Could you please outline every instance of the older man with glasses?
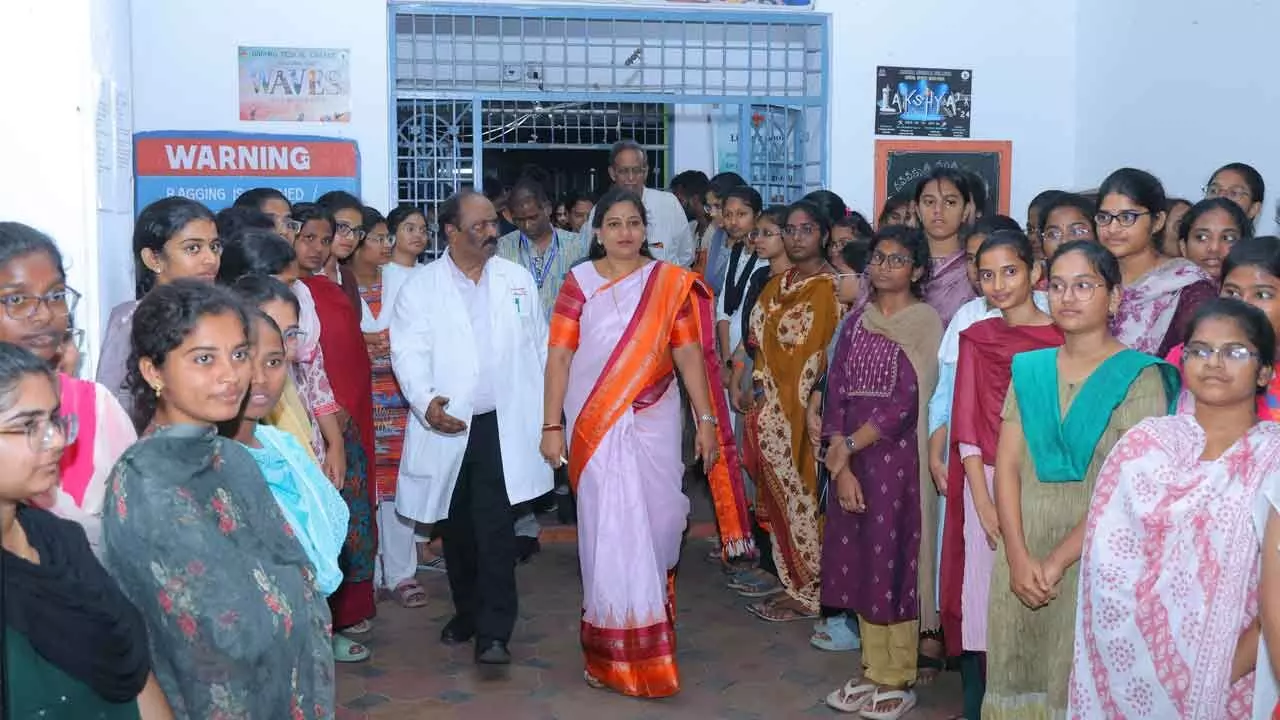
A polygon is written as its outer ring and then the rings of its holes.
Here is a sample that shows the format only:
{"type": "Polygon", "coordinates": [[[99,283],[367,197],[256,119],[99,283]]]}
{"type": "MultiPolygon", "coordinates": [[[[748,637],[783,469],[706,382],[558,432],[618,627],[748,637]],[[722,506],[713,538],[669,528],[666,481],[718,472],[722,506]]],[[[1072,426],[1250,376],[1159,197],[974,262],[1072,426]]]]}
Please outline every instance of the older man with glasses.
{"type": "MultiPolygon", "coordinates": [[[[609,174],[614,184],[641,197],[646,211],[647,227],[647,244],[654,258],[688,269],[694,264],[695,242],[684,207],[673,193],[644,186],[650,170],[644,148],[633,140],[621,140],[613,145],[610,154],[609,174]]],[[[594,234],[594,208],[581,232],[587,236],[594,234]]]]}

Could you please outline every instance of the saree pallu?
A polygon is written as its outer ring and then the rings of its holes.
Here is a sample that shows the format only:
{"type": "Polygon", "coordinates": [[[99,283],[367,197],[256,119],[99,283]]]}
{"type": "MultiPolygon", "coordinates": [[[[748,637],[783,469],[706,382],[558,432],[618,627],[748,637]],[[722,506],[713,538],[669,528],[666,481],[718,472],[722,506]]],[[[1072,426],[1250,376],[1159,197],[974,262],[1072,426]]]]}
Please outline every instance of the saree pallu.
{"type": "Polygon", "coordinates": [[[1111,329],[1116,338],[1133,349],[1152,354],[1165,355],[1173,344],[1180,341],[1183,329],[1175,325],[1190,321],[1190,312],[1182,311],[1183,292],[1193,292],[1200,300],[1217,295],[1213,279],[1196,265],[1185,258],[1173,258],[1165,261],[1134,282],[1122,288],[1122,298],[1118,309],[1111,322],[1111,329]],[[1184,316],[1179,323],[1175,323],[1175,316],[1180,314],[1184,316]],[[1171,330],[1175,335],[1169,343],[1171,330]]]}
{"type": "MultiPolygon", "coordinates": [[[[675,655],[673,575],[690,506],[680,487],[684,470],[680,445],[682,408],[676,386],[671,349],[698,342],[711,349],[710,295],[694,273],[657,261],[611,283],[599,275],[591,263],[580,264],[569,275],[559,295],[552,318],[550,345],[574,350],[565,402],[570,481],[577,495],[579,548],[584,594],[581,636],[588,675],[623,695],[664,698],[680,690],[675,655]]],[[[721,459],[709,475],[721,534],[732,555],[745,554],[752,548],[740,471],[723,393],[711,392],[721,440],[721,459]]],[[[713,351],[702,355],[708,382],[719,377],[713,351]]]]}
{"type": "Polygon", "coordinates": [[[789,595],[811,611],[818,611],[822,538],[819,519],[817,459],[806,434],[806,405],[813,387],[827,369],[827,346],[835,335],[842,314],[833,276],[824,273],[800,280],[793,269],[768,281],[752,309],[748,343],[757,349],[753,380],[763,389],[763,396],[758,400],[755,427],[760,463],[757,481],[760,503],[772,534],[774,559],[781,582],[789,595]]]}
{"type": "Polygon", "coordinates": [[[1254,526],[1255,495],[1280,461],[1280,424],[1258,423],[1216,460],[1200,460],[1206,444],[1205,433],[1193,415],[1150,418],[1137,425],[1115,445],[1100,472],[1090,509],[1080,566],[1080,606],[1076,621],[1069,717],[1182,718],[1189,720],[1221,720],[1251,717],[1254,679],[1251,672],[1232,684],[1230,677],[1239,636],[1257,617],[1259,546],[1254,526]]]}
{"type": "Polygon", "coordinates": [[[377,548],[377,532],[373,515],[376,487],[376,471],[371,459],[376,457],[373,424],[371,367],[360,325],[360,318],[345,291],[326,277],[312,276],[302,280],[314,299],[316,313],[321,324],[320,343],[335,401],[350,417],[343,429],[347,469],[342,495],[350,507],[350,528],[340,561],[345,577],[344,583],[330,598],[334,627],[339,630],[370,618],[375,614],[372,576],[377,548]]]}

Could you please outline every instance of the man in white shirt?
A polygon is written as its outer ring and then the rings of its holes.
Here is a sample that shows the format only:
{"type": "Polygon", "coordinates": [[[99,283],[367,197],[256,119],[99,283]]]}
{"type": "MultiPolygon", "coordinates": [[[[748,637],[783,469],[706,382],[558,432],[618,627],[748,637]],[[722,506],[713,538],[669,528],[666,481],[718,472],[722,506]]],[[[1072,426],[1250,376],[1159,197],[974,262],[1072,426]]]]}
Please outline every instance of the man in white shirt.
{"type": "MultiPolygon", "coordinates": [[[[613,145],[610,154],[609,174],[614,184],[641,197],[646,210],[648,247],[654,258],[687,269],[691,268],[694,260],[695,242],[685,211],[676,196],[666,191],[644,187],[649,171],[646,155],[642,147],[633,140],[621,140],[613,145]]],[[[595,210],[593,209],[582,231],[583,235],[591,236],[594,225],[595,210]]]]}
{"type": "Polygon", "coordinates": [[[496,256],[499,220],[493,204],[479,193],[466,190],[449,198],[439,209],[439,227],[448,239],[448,251],[439,259],[413,272],[397,297],[390,333],[393,369],[413,413],[407,430],[396,497],[397,513],[421,523],[448,521],[443,527],[443,548],[455,613],[441,632],[442,643],[459,644],[475,639],[475,661],[485,664],[509,664],[508,643],[516,618],[515,539],[511,506],[543,495],[552,489],[552,472],[539,454],[548,327],[540,305],[537,286],[527,269],[496,256]]]}

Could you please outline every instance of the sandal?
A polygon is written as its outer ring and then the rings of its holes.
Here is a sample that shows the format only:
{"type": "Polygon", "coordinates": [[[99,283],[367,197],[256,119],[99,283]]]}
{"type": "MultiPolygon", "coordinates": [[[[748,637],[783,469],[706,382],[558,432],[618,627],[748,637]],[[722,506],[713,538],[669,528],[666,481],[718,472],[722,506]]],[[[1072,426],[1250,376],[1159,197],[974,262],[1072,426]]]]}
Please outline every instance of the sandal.
{"type": "Polygon", "coordinates": [[[876,688],[868,704],[860,711],[861,717],[870,720],[898,720],[915,707],[917,700],[916,694],[911,690],[905,689],[882,692],[876,688]],[[890,710],[878,711],[874,708],[882,703],[897,701],[899,703],[890,710]]]}
{"type": "Polygon", "coordinates": [[[335,663],[354,663],[366,661],[371,657],[371,651],[365,646],[339,633],[334,633],[332,640],[332,649],[335,663]]]}
{"type": "Polygon", "coordinates": [[[862,682],[863,678],[856,678],[849,681],[841,688],[834,691],[827,695],[825,701],[827,706],[838,711],[848,713],[857,713],[867,706],[870,700],[875,696],[877,684],[862,682]]]}
{"type": "Polygon", "coordinates": [[[373,628],[372,621],[365,619],[354,625],[341,630],[341,633],[348,635],[361,635],[368,634],[373,628]]]}
{"type": "Polygon", "coordinates": [[[416,579],[411,578],[396,585],[391,594],[403,608],[409,609],[422,607],[428,605],[428,595],[416,579]]]}
{"type": "Polygon", "coordinates": [[[765,601],[749,604],[747,610],[761,620],[774,623],[789,622],[801,620],[811,620],[817,618],[818,614],[805,611],[789,605],[781,604],[791,599],[784,596],[782,600],[775,602],[765,601]]]}
{"type": "Polygon", "coordinates": [[[750,583],[743,583],[742,587],[738,589],[738,593],[741,597],[754,599],[757,598],[765,598],[778,594],[784,590],[783,586],[772,576],[768,576],[756,580],[750,583]]]}
{"type": "Polygon", "coordinates": [[[822,628],[816,628],[810,639],[810,645],[820,650],[831,652],[845,652],[859,650],[861,646],[858,634],[850,625],[848,618],[841,616],[830,618],[822,628]]]}
{"type": "Polygon", "coordinates": [[[585,681],[588,686],[594,689],[607,689],[607,686],[601,681],[591,675],[589,671],[584,670],[583,675],[585,681]]]}
{"type": "Polygon", "coordinates": [[[925,642],[932,642],[937,643],[939,653],[945,652],[943,643],[941,630],[920,632],[920,647],[917,660],[917,685],[927,685],[932,683],[940,673],[947,669],[947,662],[945,658],[940,656],[935,656],[924,651],[925,642]]]}

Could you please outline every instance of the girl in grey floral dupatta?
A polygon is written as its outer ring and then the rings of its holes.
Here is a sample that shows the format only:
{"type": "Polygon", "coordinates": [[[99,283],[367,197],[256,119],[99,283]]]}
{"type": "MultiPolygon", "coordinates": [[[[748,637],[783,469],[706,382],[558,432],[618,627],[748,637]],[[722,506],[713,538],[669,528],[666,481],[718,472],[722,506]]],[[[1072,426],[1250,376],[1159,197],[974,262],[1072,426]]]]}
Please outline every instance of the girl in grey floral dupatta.
{"type": "Polygon", "coordinates": [[[221,288],[180,281],[156,289],[139,304],[134,319],[129,379],[140,426],[155,429],[120,457],[109,483],[104,521],[104,552],[107,567],[146,619],[156,676],[178,718],[332,718],[334,711],[334,669],[329,635],[330,615],[322,594],[317,591],[314,570],[279,509],[255,461],[241,445],[218,434],[216,425],[237,419],[252,371],[246,316],[236,298],[221,288]]]}

